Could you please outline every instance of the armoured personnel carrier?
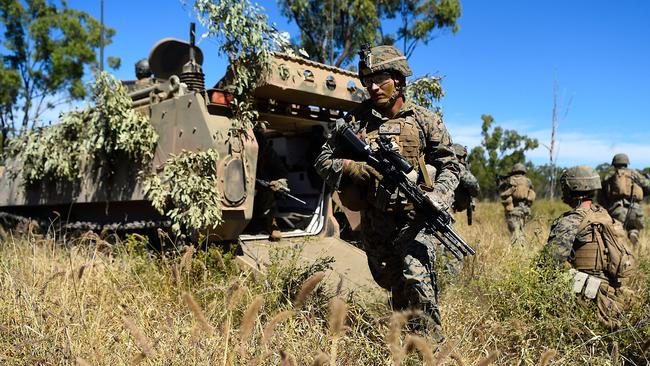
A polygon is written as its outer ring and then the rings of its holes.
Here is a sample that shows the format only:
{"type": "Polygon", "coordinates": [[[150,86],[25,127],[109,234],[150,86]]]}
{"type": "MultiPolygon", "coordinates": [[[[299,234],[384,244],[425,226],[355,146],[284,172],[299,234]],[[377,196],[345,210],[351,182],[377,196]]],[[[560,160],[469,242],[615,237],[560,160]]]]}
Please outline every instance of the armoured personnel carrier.
{"type": "MultiPolygon", "coordinates": [[[[164,38],[153,47],[148,60],[153,76],[145,80],[127,81],[133,108],[147,117],[159,136],[150,171],[158,172],[169,157],[184,150],[199,151],[212,148],[217,150],[220,157],[217,164],[218,189],[222,194],[223,217],[224,223],[210,233],[214,238],[224,240],[243,239],[243,258],[256,267],[268,251],[263,241],[251,244],[251,240],[264,239],[268,236],[247,228],[253,212],[258,146],[253,133],[232,133],[232,113],[229,107],[229,95],[218,88],[206,88],[201,67],[203,56],[201,50],[190,42],[164,38]]],[[[261,120],[267,121],[266,137],[288,169],[288,183],[292,194],[304,201],[305,205],[289,200],[278,200],[279,224],[283,237],[314,236],[333,237],[313,245],[305,252],[307,256],[332,255],[348,262],[339,273],[353,271],[361,263],[365,269],[365,256],[357,249],[337,239],[339,227],[333,215],[331,194],[313,168],[313,162],[335,121],[363,100],[364,94],[356,73],[282,53],[274,53],[272,62],[275,66],[254,93],[261,120]]],[[[75,184],[47,184],[26,188],[20,175],[9,179],[7,172],[20,167],[20,161],[8,161],[7,168],[0,176],[0,211],[6,214],[36,219],[42,222],[55,222],[81,229],[96,229],[108,228],[120,230],[151,228],[169,225],[168,220],[154,209],[143,191],[142,183],[137,179],[134,168],[127,165],[117,167],[107,182],[100,173],[87,167],[82,169],[86,174],[75,184]]]]}

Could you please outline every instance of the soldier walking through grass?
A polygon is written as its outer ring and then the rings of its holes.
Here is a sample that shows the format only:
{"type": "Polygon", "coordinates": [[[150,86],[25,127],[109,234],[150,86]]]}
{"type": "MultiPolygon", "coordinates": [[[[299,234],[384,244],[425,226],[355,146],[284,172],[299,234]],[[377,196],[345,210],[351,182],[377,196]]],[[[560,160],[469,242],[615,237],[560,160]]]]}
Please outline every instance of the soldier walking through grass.
{"type": "MultiPolygon", "coordinates": [[[[336,131],[325,144],[315,163],[317,170],[332,189],[343,193],[351,189],[357,201],[361,200],[361,240],[368,259],[368,265],[375,281],[382,287],[391,292],[394,309],[420,309],[425,316],[415,323],[424,326],[429,319],[433,320],[434,338],[440,338],[439,327],[441,320],[437,303],[438,291],[435,268],[434,237],[425,231],[423,218],[414,214],[413,207],[398,191],[386,192],[377,184],[382,178],[376,170],[364,162],[354,160],[336,131]]],[[[393,46],[378,46],[362,51],[359,64],[359,76],[371,97],[339,122],[348,126],[373,149],[377,149],[377,138],[388,139],[394,148],[415,167],[413,178],[432,200],[446,207],[451,207],[454,190],[458,184],[459,166],[451,147],[451,138],[439,117],[407,100],[404,94],[406,79],[412,72],[403,54],[393,46]]]]}
{"type": "Polygon", "coordinates": [[[650,180],[636,170],[628,168],[629,162],[629,157],[625,154],[617,154],[613,157],[612,164],[615,170],[612,174],[605,178],[602,184],[603,188],[602,202],[608,209],[611,216],[622,223],[627,231],[629,239],[636,245],[639,239],[640,233],[644,226],[644,217],[643,210],[640,204],[643,200],[644,194],[650,191],[650,180]]]}
{"type": "MultiPolygon", "coordinates": [[[[460,169],[459,180],[459,184],[454,193],[454,197],[453,208],[455,212],[460,212],[474,209],[474,199],[480,194],[480,187],[477,178],[472,174],[466,161],[467,155],[467,148],[462,145],[454,143],[452,146],[458,160],[460,169]]],[[[468,224],[471,224],[472,218],[472,213],[468,211],[468,224]]]]}
{"type": "Polygon", "coordinates": [[[505,217],[513,243],[521,243],[523,239],[523,227],[530,217],[531,213],[531,207],[536,197],[531,180],[526,175],[526,169],[523,163],[516,163],[509,174],[502,181],[499,187],[501,201],[505,211],[505,217]]]}
{"type": "Polygon", "coordinates": [[[619,325],[618,316],[627,307],[630,291],[625,285],[626,278],[635,265],[630,244],[621,223],[613,219],[605,208],[593,202],[601,185],[600,177],[591,167],[577,166],[566,170],[561,176],[562,200],[572,208],[553,222],[547,244],[544,250],[545,258],[549,259],[558,267],[565,265],[572,269],[573,281],[573,290],[583,299],[596,301],[599,317],[603,323],[612,328],[619,325]]]}

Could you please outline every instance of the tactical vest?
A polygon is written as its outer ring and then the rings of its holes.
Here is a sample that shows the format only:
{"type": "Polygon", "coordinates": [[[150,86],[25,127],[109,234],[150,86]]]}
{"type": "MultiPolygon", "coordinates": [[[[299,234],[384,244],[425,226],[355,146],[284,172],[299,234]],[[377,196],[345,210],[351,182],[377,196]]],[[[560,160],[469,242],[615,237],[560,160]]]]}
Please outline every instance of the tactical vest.
{"type": "Polygon", "coordinates": [[[596,205],[589,207],[582,207],[577,211],[584,216],[577,232],[574,245],[575,257],[573,265],[576,269],[592,274],[604,273],[610,277],[617,278],[623,278],[628,276],[635,263],[624,229],[620,223],[612,219],[604,208],[596,205]]]}
{"type": "MultiPolygon", "coordinates": [[[[422,175],[424,167],[424,160],[421,153],[422,149],[422,144],[419,126],[413,116],[408,116],[387,120],[379,125],[368,125],[360,134],[360,138],[366,142],[372,150],[376,150],[377,146],[375,142],[380,136],[386,136],[394,143],[397,148],[399,153],[411,163],[418,175],[422,175]]],[[[394,192],[381,192],[376,185],[375,187],[370,187],[368,194],[368,201],[376,207],[382,210],[392,211],[395,210],[410,210],[412,207],[403,196],[394,194],[394,192]],[[387,193],[390,197],[384,197],[387,193]],[[381,202],[385,202],[385,204],[377,204],[381,202]]]]}
{"type": "Polygon", "coordinates": [[[372,150],[378,149],[374,141],[380,136],[388,136],[397,146],[400,154],[404,157],[416,168],[419,166],[418,160],[421,154],[421,143],[419,126],[413,117],[407,116],[408,117],[388,120],[378,126],[367,126],[372,130],[366,130],[362,137],[372,150]]]}
{"type": "Polygon", "coordinates": [[[616,201],[622,199],[628,199],[632,198],[637,202],[643,200],[643,191],[642,187],[635,183],[632,177],[632,171],[629,169],[617,169],[614,175],[609,178],[607,184],[607,196],[610,201],[616,201]]]}

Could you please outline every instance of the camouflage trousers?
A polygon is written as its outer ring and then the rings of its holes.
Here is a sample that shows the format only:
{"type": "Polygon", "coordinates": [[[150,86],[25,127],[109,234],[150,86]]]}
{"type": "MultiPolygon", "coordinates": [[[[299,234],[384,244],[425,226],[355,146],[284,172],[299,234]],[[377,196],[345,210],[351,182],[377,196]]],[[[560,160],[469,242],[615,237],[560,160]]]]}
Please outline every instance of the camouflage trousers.
{"type": "Polygon", "coordinates": [[[628,200],[619,200],[610,206],[608,211],[613,218],[625,224],[624,225],[629,237],[633,244],[637,244],[640,234],[640,230],[644,229],[644,216],[643,209],[639,203],[635,202],[630,203],[628,200]]]}
{"type": "Polygon", "coordinates": [[[430,234],[425,233],[423,222],[419,219],[410,219],[405,212],[391,214],[372,209],[362,211],[361,222],[361,238],[368,260],[368,264],[374,279],[378,285],[387,290],[391,291],[393,306],[396,310],[413,309],[420,310],[434,321],[436,325],[440,325],[441,321],[437,301],[438,291],[436,273],[434,269],[435,257],[434,237],[430,234]]]}
{"type": "Polygon", "coordinates": [[[511,210],[505,212],[505,217],[509,232],[514,243],[520,242],[524,238],[523,227],[530,217],[530,207],[524,203],[520,203],[511,210]]]}

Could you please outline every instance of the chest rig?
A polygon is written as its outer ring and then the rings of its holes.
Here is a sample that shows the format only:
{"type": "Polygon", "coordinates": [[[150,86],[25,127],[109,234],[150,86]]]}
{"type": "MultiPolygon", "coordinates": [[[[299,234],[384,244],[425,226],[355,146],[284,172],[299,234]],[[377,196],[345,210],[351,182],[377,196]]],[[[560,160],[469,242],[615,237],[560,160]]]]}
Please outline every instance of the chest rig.
{"type": "MultiPolygon", "coordinates": [[[[410,162],[418,176],[423,176],[424,161],[422,139],[422,133],[416,120],[411,114],[397,118],[389,119],[374,118],[359,130],[359,137],[367,143],[374,152],[378,149],[376,140],[381,137],[386,138],[390,140],[394,149],[410,162]]],[[[407,201],[405,197],[398,192],[386,192],[379,184],[369,188],[368,199],[371,204],[382,211],[387,211],[408,210],[413,208],[407,201]]]]}

